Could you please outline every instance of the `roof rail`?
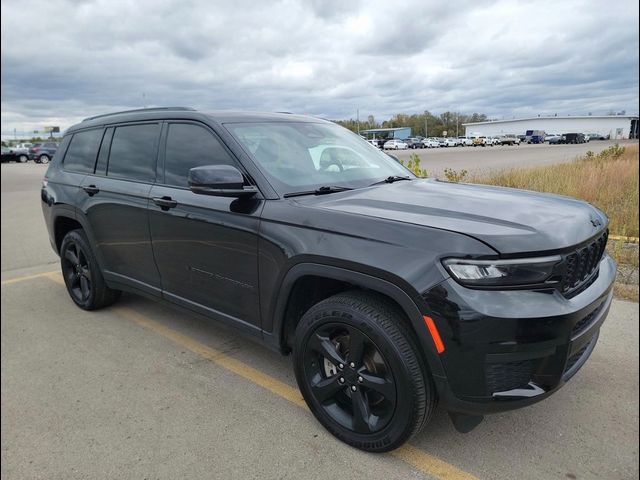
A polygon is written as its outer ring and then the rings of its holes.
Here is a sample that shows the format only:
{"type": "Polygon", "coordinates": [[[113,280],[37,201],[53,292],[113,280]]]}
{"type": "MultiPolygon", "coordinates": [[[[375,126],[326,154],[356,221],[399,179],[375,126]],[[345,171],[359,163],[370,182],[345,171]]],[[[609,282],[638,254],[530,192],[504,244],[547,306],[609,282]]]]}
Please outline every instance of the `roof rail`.
{"type": "Polygon", "coordinates": [[[151,112],[158,111],[166,111],[170,110],[177,111],[195,111],[195,109],[190,107],[154,107],[152,108],[146,108],[129,110],[116,112],[88,117],[82,120],[83,122],[95,119],[100,118],[122,114],[133,113],[151,112]]]}

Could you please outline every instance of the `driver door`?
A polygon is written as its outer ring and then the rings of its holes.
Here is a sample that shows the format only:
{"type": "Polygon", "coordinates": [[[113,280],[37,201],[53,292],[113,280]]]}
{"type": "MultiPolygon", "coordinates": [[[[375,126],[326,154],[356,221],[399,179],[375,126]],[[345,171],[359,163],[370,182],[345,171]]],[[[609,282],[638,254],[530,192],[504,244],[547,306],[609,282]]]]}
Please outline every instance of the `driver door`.
{"type": "Polygon", "coordinates": [[[189,169],[199,166],[221,164],[238,166],[235,160],[214,132],[204,125],[192,122],[172,122],[165,125],[165,146],[159,181],[152,188],[150,194],[150,223],[153,251],[160,274],[164,297],[178,304],[233,324],[239,322],[253,327],[256,334],[260,333],[258,274],[257,260],[259,219],[263,204],[261,199],[244,200],[196,194],[189,189],[187,181],[189,169]]]}

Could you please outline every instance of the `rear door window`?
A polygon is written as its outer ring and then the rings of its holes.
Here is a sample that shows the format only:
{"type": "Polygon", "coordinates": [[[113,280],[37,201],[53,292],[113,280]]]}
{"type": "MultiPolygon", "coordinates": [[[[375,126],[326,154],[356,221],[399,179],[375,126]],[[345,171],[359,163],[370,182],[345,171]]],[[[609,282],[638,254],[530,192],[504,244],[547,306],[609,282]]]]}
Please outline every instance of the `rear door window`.
{"type": "Polygon", "coordinates": [[[68,171],[82,173],[93,173],[98,152],[103,134],[103,128],[78,132],[74,134],[64,159],[63,168],[68,171]]]}
{"type": "Polygon", "coordinates": [[[148,182],[153,182],[155,178],[157,150],[160,128],[159,124],[122,125],[116,128],[112,139],[107,170],[107,176],[111,177],[148,182]]]}

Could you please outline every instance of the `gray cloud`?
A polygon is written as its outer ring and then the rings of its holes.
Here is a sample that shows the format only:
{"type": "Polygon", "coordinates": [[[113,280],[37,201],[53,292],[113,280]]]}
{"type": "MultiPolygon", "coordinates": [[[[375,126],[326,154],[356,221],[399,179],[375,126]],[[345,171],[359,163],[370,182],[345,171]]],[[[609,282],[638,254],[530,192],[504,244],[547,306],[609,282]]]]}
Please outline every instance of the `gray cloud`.
{"type": "Polygon", "coordinates": [[[2,0],[1,84],[2,131],[29,130],[56,123],[65,128],[87,115],[148,105],[187,105],[205,109],[285,110],[334,118],[373,115],[380,119],[399,112],[439,111],[483,112],[493,117],[560,113],[583,114],[623,110],[638,112],[638,3],[631,0],[616,2],[582,1],[519,3],[504,1],[409,1],[396,4],[383,1],[296,1],[256,2],[252,0],[214,1],[150,1],[100,0],[88,1],[2,0]],[[47,27],[25,31],[36,20],[47,27]]]}

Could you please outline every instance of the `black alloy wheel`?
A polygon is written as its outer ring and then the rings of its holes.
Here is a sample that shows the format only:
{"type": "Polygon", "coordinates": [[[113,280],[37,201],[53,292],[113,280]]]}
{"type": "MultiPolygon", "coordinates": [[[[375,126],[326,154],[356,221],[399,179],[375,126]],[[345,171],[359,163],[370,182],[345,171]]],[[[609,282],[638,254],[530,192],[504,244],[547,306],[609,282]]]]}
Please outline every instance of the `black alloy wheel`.
{"type": "Polygon", "coordinates": [[[93,310],[107,306],[115,302],[119,297],[121,292],[108,287],[105,282],[88,240],[83,230],[77,229],[69,232],[65,235],[60,246],[61,268],[66,287],[70,296],[76,305],[85,310],[93,310]]]}
{"type": "Polygon", "coordinates": [[[385,452],[397,448],[422,429],[430,417],[437,402],[435,388],[428,368],[419,351],[409,322],[404,313],[395,303],[373,292],[355,290],[337,294],[319,302],[305,313],[296,328],[293,350],[296,379],[302,394],[311,411],[322,425],[337,438],[354,447],[371,452],[385,452]]]}
{"type": "Polygon", "coordinates": [[[91,277],[89,264],[86,254],[76,241],[71,241],[66,244],[64,252],[62,252],[62,269],[66,284],[72,297],[76,303],[84,303],[88,301],[91,295],[91,277]]]}
{"type": "Polygon", "coordinates": [[[341,323],[331,323],[320,326],[309,338],[304,355],[305,370],[314,397],[319,401],[327,415],[343,427],[358,433],[367,434],[381,430],[389,422],[395,410],[397,393],[394,378],[388,365],[369,337],[356,327],[341,323]]]}

